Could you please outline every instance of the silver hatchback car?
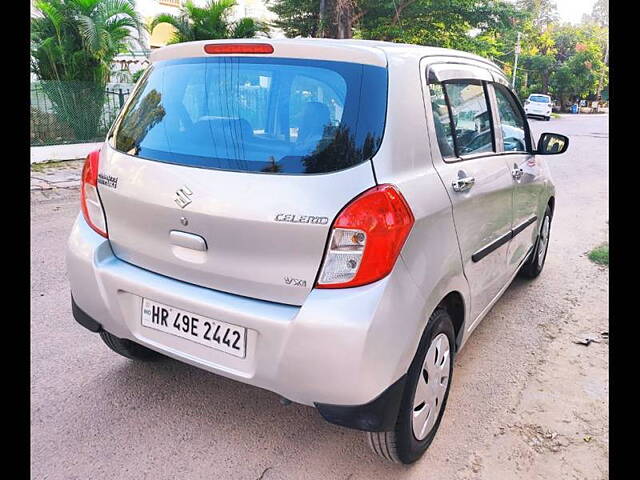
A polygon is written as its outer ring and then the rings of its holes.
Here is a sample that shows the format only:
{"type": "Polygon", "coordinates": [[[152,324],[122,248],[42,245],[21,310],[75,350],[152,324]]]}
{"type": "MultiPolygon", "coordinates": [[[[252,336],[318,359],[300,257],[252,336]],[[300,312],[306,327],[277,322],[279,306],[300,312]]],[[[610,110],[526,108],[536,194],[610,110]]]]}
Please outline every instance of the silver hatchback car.
{"type": "Polygon", "coordinates": [[[565,152],[569,139],[558,134],[543,134],[535,147],[523,109],[500,69],[486,59],[459,51],[371,41],[299,39],[248,41],[244,40],[183,43],[152,52],[152,65],[137,84],[100,150],[88,155],[82,175],[81,209],[68,241],[67,261],[74,317],[81,325],[100,335],[109,348],[126,357],[144,360],[167,356],[223,376],[273,391],[286,399],[316,408],[328,422],[365,431],[373,451],[389,460],[406,463],[417,461],[432,441],[444,413],[451,382],[454,356],[518,272],[532,279],[543,270],[556,196],[543,155],[565,152]]]}

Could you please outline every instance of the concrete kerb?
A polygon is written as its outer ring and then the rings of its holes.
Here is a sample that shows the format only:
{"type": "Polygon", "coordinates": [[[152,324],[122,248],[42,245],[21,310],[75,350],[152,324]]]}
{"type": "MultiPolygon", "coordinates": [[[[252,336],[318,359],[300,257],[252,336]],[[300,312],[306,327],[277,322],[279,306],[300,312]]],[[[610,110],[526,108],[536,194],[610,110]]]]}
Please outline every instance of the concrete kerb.
{"type": "Polygon", "coordinates": [[[60,145],[42,146],[32,146],[30,154],[30,164],[58,161],[84,159],[87,155],[87,154],[101,146],[102,142],[95,142],[91,143],[69,144],[60,145]]]}

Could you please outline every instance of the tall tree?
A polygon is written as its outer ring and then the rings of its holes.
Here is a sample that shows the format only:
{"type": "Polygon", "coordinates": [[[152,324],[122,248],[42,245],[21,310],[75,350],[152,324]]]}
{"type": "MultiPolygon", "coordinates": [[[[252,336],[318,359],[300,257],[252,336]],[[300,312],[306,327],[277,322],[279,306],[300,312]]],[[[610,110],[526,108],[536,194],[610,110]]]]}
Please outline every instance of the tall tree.
{"type": "Polygon", "coordinates": [[[540,30],[545,30],[547,26],[558,21],[557,7],[554,1],[550,0],[518,0],[517,4],[520,9],[529,13],[529,14],[534,26],[540,30]]]}
{"type": "Polygon", "coordinates": [[[279,16],[272,24],[284,31],[287,37],[293,38],[298,36],[305,37],[328,38],[352,38],[354,25],[360,17],[356,12],[360,7],[361,0],[271,0],[268,8],[279,16]]]}
{"type": "MultiPolygon", "coordinates": [[[[511,77],[517,34],[521,34],[521,52],[516,84],[522,98],[533,92],[553,94],[562,98],[564,102],[593,95],[597,90],[598,79],[607,71],[603,59],[606,46],[606,29],[602,28],[608,4],[606,0],[598,0],[591,15],[601,20],[585,25],[559,25],[556,4],[551,0],[519,0],[515,2],[502,0],[351,0],[347,12],[354,38],[358,38],[444,47],[467,51],[491,58],[502,66],[504,72],[511,77]]],[[[336,7],[341,0],[271,0],[271,9],[280,16],[276,25],[283,29],[287,36],[339,37],[336,7]]]]}
{"type": "Polygon", "coordinates": [[[284,31],[285,35],[290,38],[301,37],[323,37],[322,33],[324,24],[326,22],[327,0],[269,0],[268,6],[270,10],[276,14],[277,18],[273,22],[274,26],[284,31]]]}
{"type": "Polygon", "coordinates": [[[353,24],[354,10],[356,7],[356,0],[335,0],[335,8],[336,38],[342,39],[347,38],[352,38],[353,34],[353,24]]]}
{"type": "Polygon", "coordinates": [[[351,34],[357,38],[372,39],[459,48],[490,55],[498,53],[501,32],[512,29],[510,19],[523,16],[513,4],[497,0],[271,0],[270,9],[280,17],[274,24],[283,30],[287,36],[350,38],[351,34]]]}
{"type": "Polygon", "coordinates": [[[168,24],[174,27],[175,31],[169,43],[172,44],[200,40],[235,38],[253,38],[259,33],[268,33],[268,26],[250,17],[244,17],[234,22],[229,20],[230,11],[236,4],[236,0],[209,0],[204,7],[199,7],[189,0],[182,5],[179,15],[161,14],[154,17],[148,26],[149,31],[153,31],[156,26],[162,23],[168,24]]]}
{"type": "Polygon", "coordinates": [[[594,23],[600,26],[605,27],[609,27],[609,0],[597,0],[593,5],[591,14],[585,14],[582,19],[584,23],[594,23]]]}
{"type": "Polygon", "coordinates": [[[606,76],[607,68],[604,62],[604,54],[608,29],[600,27],[594,24],[582,24],[577,26],[569,25],[563,25],[554,32],[555,42],[558,50],[557,59],[558,70],[551,76],[551,89],[562,98],[563,104],[586,98],[593,98],[597,92],[600,78],[604,76],[602,88],[607,84],[606,76]]]}

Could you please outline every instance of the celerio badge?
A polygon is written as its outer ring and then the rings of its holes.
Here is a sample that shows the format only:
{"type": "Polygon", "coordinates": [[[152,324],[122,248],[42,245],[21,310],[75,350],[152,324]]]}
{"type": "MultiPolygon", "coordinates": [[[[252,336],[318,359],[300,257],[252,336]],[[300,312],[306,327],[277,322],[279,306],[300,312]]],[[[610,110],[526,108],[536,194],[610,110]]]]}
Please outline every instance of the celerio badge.
{"type": "Polygon", "coordinates": [[[189,198],[193,193],[186,185],[179,188],[176,192],[176,197],[174,200],[179,207],[184,208],[191,203],[191,199],[189,198]]]}
{"type": "Polygon", "coordinates": [[[275,221],[279,222],[300,223],[326,225],[329,221],[328,217],[313,216],[307,215],[300,216],[302,215],[290,214],[280,213],[275,216],[275,221]]]}

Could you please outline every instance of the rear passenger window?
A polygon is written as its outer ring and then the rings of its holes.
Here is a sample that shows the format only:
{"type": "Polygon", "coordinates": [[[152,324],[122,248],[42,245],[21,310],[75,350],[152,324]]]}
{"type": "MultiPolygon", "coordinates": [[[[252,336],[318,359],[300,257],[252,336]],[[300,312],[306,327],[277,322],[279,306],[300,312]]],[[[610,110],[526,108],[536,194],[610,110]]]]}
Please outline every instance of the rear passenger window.
{"type": "Polygon", "coordinates": [[[458,156],[486,152],[495,152],[491,121],[485,89],[481,81],[467,80],[457,80],[444,83],[451,111],[453,127],[453,133],[458,156]]]}
{"type": "Polygon", "coordinates": [[[525,123],[524,119],[515,103],[516,101],[513,96],[509,93],[505,87],[499,84],[494,84],[494,88],[496,96],[498,115],[500,120],[504,151],[527,151],[525,123]]]}
{"type": "Polygon", "coordinates": [[[442,84],[436,83],[429,84],[433,117],[436,135],[441,153],[444,158],[455,156],[453,137],[452,134],[451,121],[444,91],[442,84]]]}

